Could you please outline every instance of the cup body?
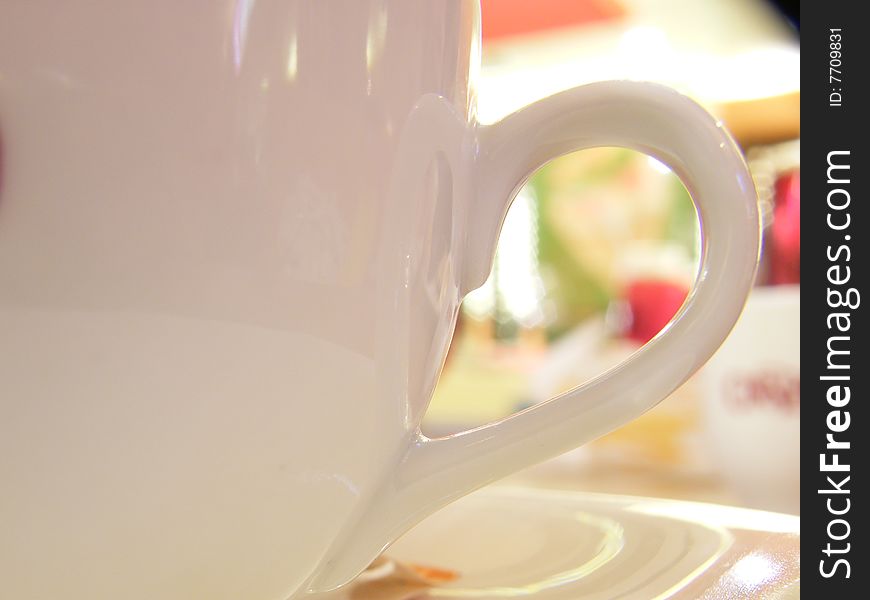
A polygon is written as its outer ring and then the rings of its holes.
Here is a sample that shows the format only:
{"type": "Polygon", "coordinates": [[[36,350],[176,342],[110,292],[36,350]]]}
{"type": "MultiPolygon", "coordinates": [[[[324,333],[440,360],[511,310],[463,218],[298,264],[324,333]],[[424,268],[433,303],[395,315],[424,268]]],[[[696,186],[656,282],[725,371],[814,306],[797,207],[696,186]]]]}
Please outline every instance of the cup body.
{"type": "Polygon", "coordinates": [[[0,10],[0,377],[0,578],[4,595],[17,598],[284,599],[304,588],[333,540],[348,533],[416,429],[436,381],[458,307],[464,228],[460,175],[452,173],[462,148],[441,146],[417,184],[396,191],[397,163],[409,141],[405,123],[421,96],[438,95],[466,126],[474,118],[469,66],[477,60],[478,7],[475,1],[373,0],[335,1],[267,0],[123,3],[103,0],[6,2],[0,10]]]}

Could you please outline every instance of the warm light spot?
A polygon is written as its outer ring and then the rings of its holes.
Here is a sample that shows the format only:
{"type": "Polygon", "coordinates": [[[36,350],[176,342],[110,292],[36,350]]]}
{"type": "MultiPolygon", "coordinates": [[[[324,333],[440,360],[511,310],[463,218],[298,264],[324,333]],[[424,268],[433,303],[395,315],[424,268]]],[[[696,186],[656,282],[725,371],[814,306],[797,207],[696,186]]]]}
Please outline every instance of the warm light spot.
{"type": "Polygon", "coordinates": [[[745,556],[738,560],[732,568],[728,572],[727,576],[742,588],[751,587],[757,587],[775,578],[781,572],[781,566],[773,559],[767,555],[758,553],[753,553],[745,556]]]}
{"type": "Polygon", "coordinates": [[[383,8],[372,14],[369,20],[366,41],[366,64],[367,72],[371,74],[384,49],[386,38],[388,22],[387,11],[383,8]]]}
{"type": "Polygon", "coordinates": [[[298,44],[297,37],[295,34],[291,37],[288,51],[287,66],[286,68],[288,80],[292,82],[296,79],[298,72],[298,44]]]}

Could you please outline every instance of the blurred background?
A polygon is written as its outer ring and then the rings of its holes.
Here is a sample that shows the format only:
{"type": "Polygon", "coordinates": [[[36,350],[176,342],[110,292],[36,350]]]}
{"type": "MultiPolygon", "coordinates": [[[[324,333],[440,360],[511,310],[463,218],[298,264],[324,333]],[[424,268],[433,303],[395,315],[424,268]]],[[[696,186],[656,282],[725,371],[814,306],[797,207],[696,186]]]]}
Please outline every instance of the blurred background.
{"type": "MultiPolygon", "coordinates": [[[[764,228],[762,262],[756,287],[734,332],[710,364],[644,417],[582,448],[514,476],[509,483],[709,501],[799,513],[800,110],[798,17],[793,3],[752,0],[483,0],[483,63],[477,92],[479,120],[489,123],[537,99],[580,84],[609,79],[649,80],[667,84],[695,98],[726,124],[745,153],[759,192],[764,228]]],[[[679,309],[697,275],[700,235],[694,206],[678,178],[657,160],[626,149],[603,148],[566,155],[538,171],[516,198],[504,225],[493,271],[485,285],[466,298],[454,343],[422,429],[429,436],[445,435],[496,420],[583,383],[627,357],[655,335],[679,309]]]]}

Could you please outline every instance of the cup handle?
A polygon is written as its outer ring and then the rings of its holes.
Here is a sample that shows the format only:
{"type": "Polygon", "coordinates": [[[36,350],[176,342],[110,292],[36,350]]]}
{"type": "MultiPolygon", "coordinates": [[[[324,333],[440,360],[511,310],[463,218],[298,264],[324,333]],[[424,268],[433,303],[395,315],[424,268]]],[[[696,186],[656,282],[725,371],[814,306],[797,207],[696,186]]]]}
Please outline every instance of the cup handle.
{"type": "MultiPolygon", "coordinates": [[[[678,314],[656,337],[624,362],[571,391],[499,421],[445,438],[430,439],[417,431],[356,536],[357,544],[393,539],[430,513],[475,489],[525,467],[563,453],[612,430],[652,408],[691,375],[713,354],[736,322],[753,281],[758,259],[760,233],[756,191],[740,152],[724,128],[694,101],[664,86],[634,82],[607,82],[580,87],[543,99],[489,126],[478,127],[474,141],[476,191],[468,208],[468,233],[462,289],[466,292],[480,285],[489,274],[501,224],[513,198],[533,171],[550,160],[571,151],[604,146],[626,147],[643,152],[668,165],[683,180],[698,210],[702,231],[701,262],[696,284],[678,314]]],[[[320,584],[339,583],[351,575],[349,556],[362,550],[344,539],[344,555],[322,572],[320,584]]]]}
{"type": "Polygon", "coordinates": [[[529,176],[546,162],[571,151],[604,146],[628,147],[651,155],[670,167],[683,181],[698,210],[702,233],[701,261],[696,284],[679,312],[656,337],[624,362],[569,392],[495,423],[444,438],[430,439],[420,436],[409,449],[396,482],[419,512],[428,512],[468,492],[522,468],[557,455],[608,432],[652,408],[702,366],[724,340],[738,318],[756,273],[760,241],[760,222],[755,188],[740,151],[726,130],[697,103],[671,89],[655,84],[625,81],[598,83],[576,88],[539,101],[477,131],[478,194],[470,208],[467,265],[463,285],[467,291],[483,283],[491,267],[497,236],[510,203],[529,176]]]}

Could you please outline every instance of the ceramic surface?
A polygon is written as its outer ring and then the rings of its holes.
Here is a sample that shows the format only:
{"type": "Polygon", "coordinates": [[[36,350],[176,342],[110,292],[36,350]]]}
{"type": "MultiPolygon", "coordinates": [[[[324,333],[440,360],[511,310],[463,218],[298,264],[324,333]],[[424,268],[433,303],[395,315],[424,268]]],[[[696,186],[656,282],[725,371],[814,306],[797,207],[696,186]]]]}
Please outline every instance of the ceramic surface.
{"type": "MultiPolygon", "coordinates": [[[[699,503],[566,492],[503,488],[488,488],[460,500],[416,526],[386,552],[390,557],[408,563],[449,571],[457,578],[416,598],[471,598],[497,600],[520,597],[532,600],[681,600],[762,599],[793,600],[800,597],[800,522],[794,516],[699,503]]],[[[312,600],[352,600],[365,598],[362,584],[312,600]]]]}
{"type": "Polygon", "coordinates": [[[391,541],[429,513],[489,481],[596,437],[653,406],[708,358],[735,321],[753,275],[759,245],[754,187],[736,148],[721,127],[692,101],[662,87],[624,82],[583,87],[543,100],[489,127],[476,122],[473,77],[479,60],[479,6],[473,0],[263,0],[151,2],[12,0],[0,4],[0,410],[0,578],[3,596],[32,599],[279,599],[342,585],[358,573],[391,541]],[[698,204],[705,235],[699,283],[676,322],[631,360],[579,389],[503,422],[445,439],[427,440],[418,430],[447,349],[460,299],[486,278],[503,216],[518,187],[535,168],[561,153],[601,144],[627,146],[651,153],[682,176],[698,204]]]}

